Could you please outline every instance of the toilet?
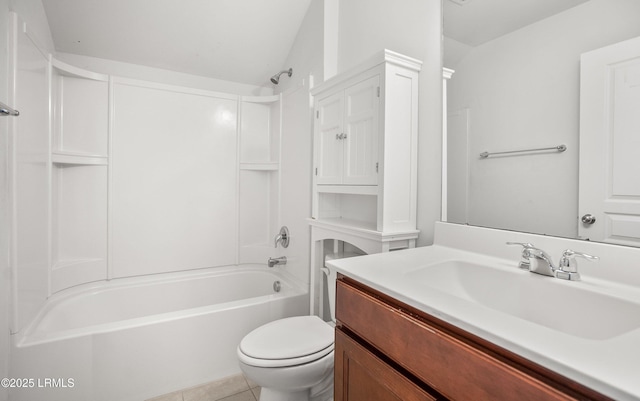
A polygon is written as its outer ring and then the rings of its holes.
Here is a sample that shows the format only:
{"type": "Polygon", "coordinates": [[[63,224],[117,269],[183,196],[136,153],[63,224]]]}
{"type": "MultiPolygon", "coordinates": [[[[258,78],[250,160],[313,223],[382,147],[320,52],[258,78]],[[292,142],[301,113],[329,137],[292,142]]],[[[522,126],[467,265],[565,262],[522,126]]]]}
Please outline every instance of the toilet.
{"type": "Polygon", "coordinates": [[[335,273],[324,267],[323,272],[327,275],[327,279],[332,322],[326,322],[316,316],[297,316],[273,321],[257,328],[244,337],[237,349],[240,367],[246,377],[261,386],[260,401],[333,401],[333,391],[334,341],[335,313],[335,273]]]}

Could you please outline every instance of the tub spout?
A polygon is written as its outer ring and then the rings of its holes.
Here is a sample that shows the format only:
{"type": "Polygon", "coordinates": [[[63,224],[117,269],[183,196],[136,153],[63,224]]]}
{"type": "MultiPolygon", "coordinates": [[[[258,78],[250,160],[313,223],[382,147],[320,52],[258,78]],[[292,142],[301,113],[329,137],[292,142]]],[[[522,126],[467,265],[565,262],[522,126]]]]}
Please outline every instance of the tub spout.
{"type": "Polygon", "coordinates": [[[284,256],[281,257],[273,258],[270,257],[268,260],[268,267],[273,267],[276,265],[286,265],[287,261],[287,258],[284,256]]]}

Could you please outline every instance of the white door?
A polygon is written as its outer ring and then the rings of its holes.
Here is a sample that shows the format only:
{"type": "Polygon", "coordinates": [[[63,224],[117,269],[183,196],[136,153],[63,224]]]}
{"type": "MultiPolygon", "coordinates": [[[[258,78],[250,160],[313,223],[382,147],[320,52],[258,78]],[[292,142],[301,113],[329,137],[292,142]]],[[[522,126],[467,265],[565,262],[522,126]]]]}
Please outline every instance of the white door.
{"type": "Polygon", "coordinates": [[[343,183],[349,185],[377,185],[378,137],[379,99],[378,95],[379,81],[379,76],[375,76],[345,89],[345,132],[343,137],[344,147],[344,160],[343,183]]]}
{"type": "Polygon", "coordinates": [[[343,126],[343,92],[319,100],[316,109],[316,126],[317,131],[315,136],[316,166],[316,183],[321,185],[324,184],[342,184],[343,146],[343,139],[344,135],[343,126]]]}
{"type": "Polygon", "coordinates": [[[640,37],[583,54],[581,60],[579,202],[579,235],[583,238],[617,244],[640,246],[640,37]]]}

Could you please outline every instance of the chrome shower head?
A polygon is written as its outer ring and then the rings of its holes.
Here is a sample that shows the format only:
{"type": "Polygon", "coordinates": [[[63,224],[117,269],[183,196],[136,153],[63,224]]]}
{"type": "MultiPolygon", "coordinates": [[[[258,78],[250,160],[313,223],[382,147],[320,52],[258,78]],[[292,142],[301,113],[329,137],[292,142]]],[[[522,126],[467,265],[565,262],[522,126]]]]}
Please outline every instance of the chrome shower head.
{"type": "Polygon", "coordinates": [[[270,79],[273,84],[279,84],[279,80],[281,75],[285,73],[290,77],[292,76],[292,68],[287,69],[289,70],[284,70],[271,77],[270,79]]]}

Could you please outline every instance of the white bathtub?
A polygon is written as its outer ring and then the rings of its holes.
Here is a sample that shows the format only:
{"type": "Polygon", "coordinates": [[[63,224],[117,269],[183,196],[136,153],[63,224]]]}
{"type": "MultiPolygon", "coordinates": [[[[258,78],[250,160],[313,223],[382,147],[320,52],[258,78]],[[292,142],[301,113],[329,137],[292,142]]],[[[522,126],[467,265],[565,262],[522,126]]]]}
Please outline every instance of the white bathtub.
{"type": "Polygon", "coordinates": [[[81,286],[53,296],[23,334],[18,334],[13,348],[11,377],[33,379],[31,388],[10,389],[11,400],[122,401],[137,401],[239,373],[235,350],[244,334],[273,319],[308,314],[308,291],[274,270],[259,266],[243,266],[115,280],[111,282],[81,286]],[[281,290],[274,292],[274,281],[279,281],[281,290]]]}

